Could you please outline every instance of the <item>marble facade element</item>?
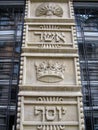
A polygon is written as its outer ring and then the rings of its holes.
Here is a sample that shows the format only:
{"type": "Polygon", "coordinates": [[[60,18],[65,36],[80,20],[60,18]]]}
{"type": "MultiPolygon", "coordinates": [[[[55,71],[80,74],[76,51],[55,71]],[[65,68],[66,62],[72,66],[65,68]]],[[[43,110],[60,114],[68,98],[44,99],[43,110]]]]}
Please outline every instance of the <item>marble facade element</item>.
{"type": "Polygon", "coordinates": [[[75,22],[74,17],[73,4],[71,0],[41,0],[26,0],[25,19],[23,37],[22,51],[21,58],[20,77],[19,88],[17,120],[17,130],[84,130],[84,122],[83,107],[81,89],[80,67],[79,66],[78,50],[76,36],[75,22]]]}

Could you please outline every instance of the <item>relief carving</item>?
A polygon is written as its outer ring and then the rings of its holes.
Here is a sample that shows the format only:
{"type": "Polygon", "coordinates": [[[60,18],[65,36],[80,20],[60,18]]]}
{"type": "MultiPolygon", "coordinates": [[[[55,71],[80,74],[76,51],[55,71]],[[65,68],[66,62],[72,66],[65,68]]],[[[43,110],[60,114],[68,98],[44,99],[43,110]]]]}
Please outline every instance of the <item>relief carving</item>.
{"type": "Polygon", "coordinates": [[[34,110],[35,114],[35,115],[39,116],[37,115],[41,115],[41,121],[54,121],[56,117],[57,118],[58,116],[58,120],[59,122],[62,118],[62,116],[66,114],[66,108],[62,106],[35,106],[34,110]]]}
{"type": "Polygon", "coordinates": [[[43,25],[39,27],[44,30],[54,30],[57,29],[55,30],[61,29],[61,27],[57,25],[43,25]]]}
{"type": "Polygon", "coordinates": [[[55,101],[57,102],[60,101],[58,102],[63,101],[65,100],[61,97],[38,97],[37,101],[42,101],[46,102],[44,101],[50,102],[54,102],[55,101]]]}
{"type": "Polygon", "coordinates": [[[57,62],[54,63],[49,61],[43,61],[42,63],[36,64],[35,63],[36,71],[37,80],[44,82],[52,83],[57,82],[59,82],[64,79],[65,65],[62,64],[57,62]]]}
{"type": "Polygon", "coordinates": [[[58,5],[51,3],[44,3],[40,5],[39,5],[36,10],[35,14],[37,17],[44,16],[53,16],[54,15],[58,17],[62,17],[63,15],[63,9],[58,5]]]}
{"type": "Polygon", "coordinates": [[[52,41],[58,42],[63,41],[61,42],[66,42],[66,38],[64,33],[62,32],[36,32],[34,34],[36,35],[40,35],[40,42],[54,42],[52,41]]]}
{"type": "Polygon", "coordinates": [[[64,130],[65,126],[63,125],[40,125],[36,128],[39,130],[64,130]]]}
{"type": "Polygon", "coordinates": [[[46,119],[49,121],[53,121],[55,119],[56,113],[55,107],[50,106],[52,107],[47,106],[46,109],[46,119]]]}
{"type": "Polygon", "coordinates": [[[60,44],[62,45],[56,44],[42,44],[37,47],[42,48],[51,48],[49,49],[54,48],[60,48],[64,45],[60,44]]]}

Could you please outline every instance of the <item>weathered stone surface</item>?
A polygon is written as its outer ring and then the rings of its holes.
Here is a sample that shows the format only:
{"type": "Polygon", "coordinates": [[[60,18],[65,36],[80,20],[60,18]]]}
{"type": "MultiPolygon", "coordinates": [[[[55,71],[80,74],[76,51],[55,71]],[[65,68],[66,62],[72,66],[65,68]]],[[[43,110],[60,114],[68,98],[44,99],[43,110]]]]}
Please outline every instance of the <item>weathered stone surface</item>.
{"type": "Polygon", "coordinates": [[[38,84],[42,85],[43,84],[47,84],[49,85],[53,83],[58,84],[67,84],[71,85],[71,84],[75,85],[76,83],[75,75],[75,71],[74,71],[75,69],[74,62],[72,58],[64,59],[66,58],[59,59],[59,58],[57,59],[53,58],[55,59],[47,58],[36,58],[36,59],[32,57],[31,59],[31,57],[26,59],[26,67],[24,69],[26,73],[26,75],[24,75],[23,82],[24,80],[24,84],[38,84]],[[49,69],[49,66],[47,66],[48,63],[49,65],[49,61],[51,65],[49,69]],[[56,66],[59,64],[60,64],[60,66],[56,66]],[[57,65],[55,64],[58,63],[57,65]],[[63,65],[63,69],[62,67],[63,65]],[[70,70],[70,74],[69,72],[70,70]],[[46,61],[46,64],[45,63],[46,61]],[[32,69],[29,69],[30,68],[32,69]]]}
{"type": "Polygon", "coordinates": [[[76,39],[76,31],[74,26],[75,24],[74,20],[73,7],[71,0],[30,0],[26,0],[25,21],[23,37],[22,51],[21,58],[20,78],[19,87],[20,85],[19,97],[17,123],[17,130],[84,130],[83,107],[82,100],[80,71],[79,66],[78,51],[76,39]]]}

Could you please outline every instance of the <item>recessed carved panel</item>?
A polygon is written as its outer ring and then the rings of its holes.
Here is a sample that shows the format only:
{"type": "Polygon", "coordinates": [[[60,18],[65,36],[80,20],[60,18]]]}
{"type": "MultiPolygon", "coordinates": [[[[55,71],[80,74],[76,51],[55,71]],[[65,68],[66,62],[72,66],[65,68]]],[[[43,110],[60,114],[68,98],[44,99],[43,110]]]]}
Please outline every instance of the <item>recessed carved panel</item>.
{"type": "Polygon", "coordinates": [[[44,3],[40,5],[39,5],[36,10],[35,14],[37,17],[44,16],[51,16],[56,15],[54,16],[62,17],[63,15],[63,11],[61,7],[59,5],[50,3],[44,3]]]}
{"type": "Polygon", "coordinates": [[[38,44],[47,45],[49,45],[50,43],[51,47],[58,46],[58,48],[60,44],[62,46],[66,45],[64,46],[68,45],[72,45],[73,44],[72,33],[73,30],[72,30],[71,26],[65,26],[61,25],[63,26],[55,25],[29,25],[28,28],[27,32],[26,36],[27,34],[27,38],[26,43],[27,41],[28,45],[33,46],[35,43],[37,47],[38,44]]]}
{"type": "MultiPolygon", "coordinates": [[[[78,108],[77,103],[77,102],[76,98],[68,98],[61,96],[35,96],[37,97],[33,97],[27,98],[29,99],[24,98],[23,105],[23,113],[24,117],[22,122],[26,128],[26,126],[27,126],[33,129],[38,130],[63,130],[67,127],[69,126],[73,127],[77,127],[78,123],[78,119],[77,117],[78,113],[76,112],[78,108]]],[[[70,129],[73,130],[73,129],[74,128],[70,129]]]]}
{"type": "Polygon", "coordinates": [[[60,0],[63,2],[58,2],[54,1],[54,3],[52,0],[52,2],[48,0],[48,1],[43,0],[41,1],[38,0],[34,2],[32,1],[28,4],[30,4],[29,7],[29,17],[32,18],[37,18],[42,19],[40,18],[49,19],[49,18],[53,19],[51,18],[56,19],[64,19],[68,18],[66,19],[70,18],[71,14],[70,9],[70,5],[68,1],[60,0]]]}
{"type": "Polygon", "coordinates": [[[50,81],[53,84],[57,84],[57,82],[60,84],[64,84],[69,85],[67,84],[74,85],[75,85],[76,81],[75,76],[75,69],[74,60],[71,58],[60,58],[62,59],[56,58],[57,59],[53,58],[53,59],[48,57],[42,58],[37,58],[36,56],[36,60],[33,56],[32,58],[28,57],[26,60],[25,67],[26,65],[24,72],[25,72],[23,80],[24,82],[24,84],[29,84],[33,85],[34,84],[38,85],[49,84],[50,81]]]}

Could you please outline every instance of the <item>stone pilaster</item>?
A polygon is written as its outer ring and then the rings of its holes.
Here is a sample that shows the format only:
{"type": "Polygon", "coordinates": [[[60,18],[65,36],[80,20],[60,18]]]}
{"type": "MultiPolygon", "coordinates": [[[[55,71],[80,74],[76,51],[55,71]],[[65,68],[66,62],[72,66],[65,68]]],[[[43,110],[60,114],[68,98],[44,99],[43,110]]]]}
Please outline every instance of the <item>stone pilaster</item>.
{"type": "Polygon", "coordinates": [[[76,38],[76,33],[74,17],[73,4],[71,0],[27,0],[26,3],[25,17],[25,21],[23,39],[21,59],[20,77],[19,88],[20,88],[19,95],[17,121],[17,130],[76,130],[84,130],[84,122],[83,109],[81,89],[81,85],[80,72],[78,54],[78,50],[76,38]]]}

